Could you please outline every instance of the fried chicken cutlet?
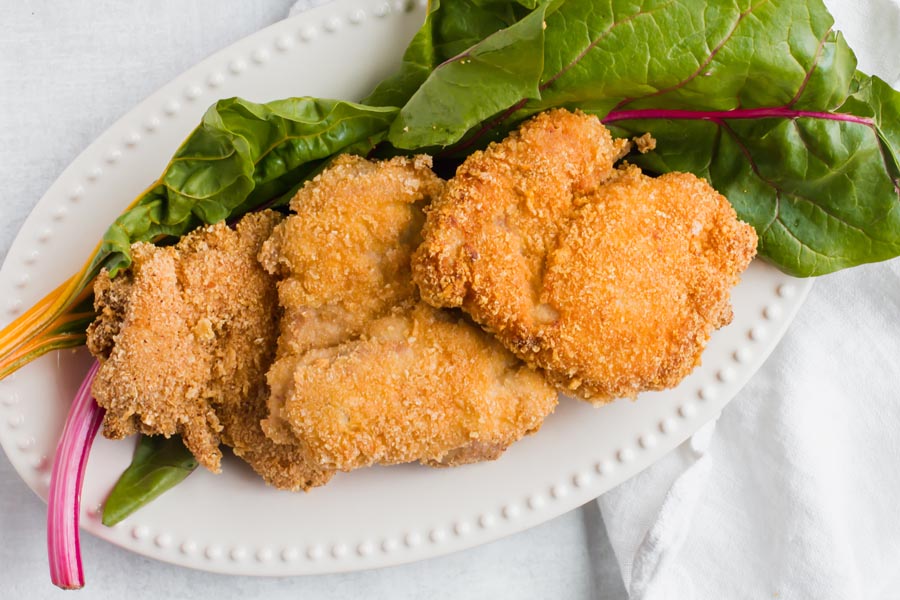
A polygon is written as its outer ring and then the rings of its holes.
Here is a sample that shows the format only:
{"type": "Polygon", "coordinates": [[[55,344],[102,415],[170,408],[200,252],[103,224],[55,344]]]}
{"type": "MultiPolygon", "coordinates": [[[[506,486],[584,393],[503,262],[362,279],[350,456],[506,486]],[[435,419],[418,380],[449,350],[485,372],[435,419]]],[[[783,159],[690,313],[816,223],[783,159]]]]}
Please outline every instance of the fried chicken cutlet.
{"type": "Polygon", "coordinates": [[[419,461],[437,466],[496,458],[512,442],[537,429],[556,404],[556,392],[539,376],[475,326],[420,302],[410,274],[410,256],[420,241],[423,205],[441,193],[444,183],[432,173],[428,156],[373,162],[353,156],[342,156],[298,193],[290,205],[295,213],[278,226],[260,254],[261,263],[282,279],[277,286],[284,311],[277,360],[269,372],[270,416],[263,424],[270,437],[283,441],[297,440],[306,447],[308,459],[323,468],[347,471],[377,463],[387,464],[419,461]]]}
{"type": "Polygon", "coordinates": [[[276,360],[268,374],[270,390],[269,416],[263,424],[266,433],[274,440],[285,443],[296,439],[281,414],[297,357],[310,349],[333,346],[360,335],[369,321],[385,315],[395,307],[410,301],[417,292],[410,276],[410,255],[420,240],[419,233],[423,222],[422,205],[438,195],[445,184],[431,170],[429,157],[403,158],[377,163],[352,155],[341,155],[329,167],[300,190],[290,203],[293,213],[278,226],[262,248],[259,259],[263,266],[278,279],[278,297],[284,310],[276,360]]]}
{"type": "Polygon", "coordinates": [[[259,421],[267,415],[265,374],[274,356],[279,310],[274,282],[259,265],[255,256],[280,218],[277,213],[269,211],[245,216],[232,231],[224,222],[190,233],[174,246],[162,247],[141,243],[132,246],[133,263],[129,271],[112,280],[102,271],[95,284],[97,318],[88,331],[88,348],[103,363],[91,390],[98,403],[105,408],[104,435],[115,440],[139,432],[149,435],[180,435],[199,463],[214,472],[220,471],[220,441],[228,445],[269,483],[279,488],[296,489],[323,484],[329,475],[308,467],[296,446],[276,444],[265,437],[259,421]]]}
{"type": "Polygon", "coordinates": [[[637,167],[630,167],[591,196],[573,212],[570,223],[547,258],[542,297],[551,317],[540,335],[546,342],[537,361],[546,366],[549,378],[560,387],[600,402],[619,397],[633,397],[641,391],[673,388],[696,367],[713,330],[731,323],[730,291],[755,255],[757,240],[754,228],[738,220],[730,203],[703,180],[687,173],[670,173],[654,178],[643,175],[637,167]]]}
{"type": "Polygon", "coordinates": [[[538,429],[555,404],[556,394],[537,372],[531,370],[497,342],[460,317],[420,302],[372,322],[359,339],[308,352],[297,359],[293,373],[293,389],[285,404],[284,415],[301,438],[312,448],[320,463],[343,471],[373,464],[395,464],[418,460],[426,464],[444,466],[497,458],[512,442],[538,429]]]}
{"type": "Polygon", "coordinates": [[[713,329],[731,322],[729,292],[756,252],[756,232],[739,220],[730,204],[704,181],[688,174],[672,173],[656,179],[645,176],[635,167],[612,169],[625,144],[613,139],[596,117],[560,109],[537,115],[505,140],[469,157],[428,212],[422,242],[413,259],[413,275],[424,299],[436,307],[461,307],[523,360],[544,370],[548,378],[564,391],[596,403],[674,386],[695,367],[713,329]]]}

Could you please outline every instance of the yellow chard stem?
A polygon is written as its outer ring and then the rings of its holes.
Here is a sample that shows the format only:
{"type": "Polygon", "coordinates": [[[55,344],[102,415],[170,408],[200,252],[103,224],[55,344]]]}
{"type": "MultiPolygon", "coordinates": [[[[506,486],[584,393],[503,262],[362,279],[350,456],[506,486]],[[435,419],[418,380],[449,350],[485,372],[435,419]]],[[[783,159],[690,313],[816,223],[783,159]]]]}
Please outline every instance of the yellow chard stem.
{"type": "Polygon", "coordinates": [[[94,257],[81,268],[81,270],[43,298],[28,310],[0,331],[0,380],[25,364],[52,350],[83,345],[85,338],[84,332],[67,331],[66,326],[82,321],[87,323],[92,317],[93,313],[80,311],[73,313],[67,312],[88,299],[92,292],[94,257]]]}

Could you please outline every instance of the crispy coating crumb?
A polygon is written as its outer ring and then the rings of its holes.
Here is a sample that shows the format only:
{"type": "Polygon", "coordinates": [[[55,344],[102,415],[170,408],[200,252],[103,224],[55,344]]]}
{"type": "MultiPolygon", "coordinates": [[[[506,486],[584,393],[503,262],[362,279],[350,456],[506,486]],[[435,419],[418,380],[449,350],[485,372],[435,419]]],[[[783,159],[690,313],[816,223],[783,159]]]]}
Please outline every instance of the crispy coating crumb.
{"type": "Polygon", "coordinates": [[[321,465],[346,471],[373,464],[394,464],[418,460],[442,466],[496,458],[513,442],[537,430],[556,404],[556,394],[541,377],[476,327],[420,302],[413,308],[373,321],[360,339],[305,353],[294,367],[294,386],[286,402],[285,414],[297,433],[307,441],[321,465]]]}
{"type": "Polygon", "coordinates": [[[645,132],[644,134],[638,137],[634,137],[633,141],[639,153],[644,154],[653,151],[656,147],[657,142],[656,141],[649,132],[645,132]]]}
{"type": "Polygon", "coordinates": [[[738,221],[730,204],[704,181],[680,172],[655,179],[644,176],[635,166],[613,172],[612,164],[619,153],[597,119],[560,110],[537,116],[505,141],[469,158],[427,215],[423,243],[414,258],[413,273],[425,300],[436,306],[460,306],[522,359],[545,370],[549,379],[566,392],[599,403],[618,397],[634,397],[638,392],[674,386],[694,368],[712,330],[731,321],[729,291],[755,254],[756,236],[751,227],[738,221]],[[584,166],[599,155],[603,163],[584,166]]]}
{"type": "Polygon", "coordinates": [[[269,418],[263,423],[268,436],[280,441],[297,440],[306,447],[310,460],[323,468],[348,470],[372,464],[416,461],[443,466],[496,458],[511,442],[536,429],[555,405],[556,395],[551,386],[476,327],[420,303],[410,273],[410,256],[421,240],[422,206],[443,192],[443,182],[432,173],[428,156],[373,162],[345,155],[303,189],[291,203],[296,215],[286,218],[264,246],[259,258],[266,268],[281,277],[278,296],[285,311],[277,358],[267,376],[271,389],[269,418]]]}
{"type": "Polygon", "coordinates": [[[266,413],[264,375],[273,357],[277,333],[278,309],[274,284],[255,260],[257,253],[279,219],[277,213],[269,211],[244,217],[233,230],[223,223],[192,232],[171,248],[136,243],[132,248],[134,261],[129,273],[111,281],[105,272],[98,277],[96,288],[96,309],[99,316],[88,332],[89,347],[103,363],[91,390],[100,405],[107,409],[103,433],[114,440],[136,432],[152,435],[180,435],[201,464],[215,472],[220,471],[220,441],[229,445],[269,482],[281,488],[298,489],[321,483],[326,475],[308,468],[297,447],[276,445],[264,437],[259,421],[266,413]]]}

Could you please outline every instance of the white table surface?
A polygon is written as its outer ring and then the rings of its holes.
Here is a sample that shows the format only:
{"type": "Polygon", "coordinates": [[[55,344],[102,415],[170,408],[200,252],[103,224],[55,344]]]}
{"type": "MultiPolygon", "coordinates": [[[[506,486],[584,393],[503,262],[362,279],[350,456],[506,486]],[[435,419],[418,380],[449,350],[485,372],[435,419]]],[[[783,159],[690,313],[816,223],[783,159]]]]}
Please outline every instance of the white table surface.
{"type": "MultiPolygon", "coordinates": [[[[2,260],[29,211],[62,170],[107,127],[139,101],[207,55],[286,15],[293,0],[207,0],[128,3],[105,0],[32,1],[4,2],[0,30],[0,254],[2,260]]],[[[595,502],[521,534],[454,555],[393,568],[342,575],[270,579],[222,576],[188,570],[140,557],[85,534],[82,541],[87,587],[78,594],[82,598],[347,598],[480,598],[623,598],[624,592],[595,502]]],[[[0,460],[0,599],[42,599],[64,594],[49,582],[45,544],[45,505],[23,483],[4,456],[0,460]]]]}

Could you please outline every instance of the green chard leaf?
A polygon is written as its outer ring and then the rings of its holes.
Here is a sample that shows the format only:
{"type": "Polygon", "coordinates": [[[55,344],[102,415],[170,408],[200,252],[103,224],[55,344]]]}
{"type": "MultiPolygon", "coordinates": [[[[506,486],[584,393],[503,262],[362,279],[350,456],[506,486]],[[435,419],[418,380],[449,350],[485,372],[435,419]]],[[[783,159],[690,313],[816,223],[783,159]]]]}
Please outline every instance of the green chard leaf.
{"type": "Polygon", "coordinates": [[[410,150],[447,145],[456,141],[467,131],[497,113],[526,98],[539,98],[540,91],[538,87],[543,67],[543,55],[545,20],[548,11],[559,3],[551,2],[540,5],[511,26],[496,31],[463,52],[438,64],[408,100],[391,126],[387,139],[395,147],[410,150]]]}
{"type": "Polygon", "coordinates": [[[257,104],[236,98],[219,101],[207,111],[200,126],[181,145],[160,179],[117,219],[104,236],[95,264],[96,268],[104,266],[114,273],[130,264],[130,244],[139,241],[150,241],[166,236],[180,236],[200,225],[238,216],[280,196],[302,181],[324,160],[347,149],[373,145],[382,138],[397,113],[397,108],[365,106],[348,102],[302,97],[257,104]]]}
{"type": "Polygon", "coordinates": [[[870,77],[857,71],[852,82],[853,92],[838,110],[839,112],[871,119],[880,141],[885,164],[895,185],[898,185],[898,171],[900,171],[900,94],[878,77],[870,77]]]}
{"type": "Polygon", "coordinates": [[[404,54],[400,71],[379,84],[376,88],[362,103],[377,106],[403,106],[414,94],[435,68],[465,52],[492,34],[515,23],[536,7],[538,1],[509,2],[492,0],[454,0],[444,3],[439,0],[431,0],[425,22],[411,42],[404,54]]]}
{"type": "Polygon", "coordinates": [[[186,449],[179,436],[168,438],[160,436],[141,436],[130,465],[120,477],[106,501],[103,508],[102,523],[107,526],[113,526],[179,483],[195,470],[198,464],[195,457],[186,449]]]}
{"type": "Polygon", "coordinates": [[[504,135],[524,119],[548,108],[563,106],[597,114],[620,137],[651,133],[658,143],[654,152],[629,158],[650,172],[689,171],[706,178],[731,201],[741,218],[755,226],[760,237],[759,254],[786,272],[800,276],[816,275],[900,255],[900,216],[897,174],[900,170],[900,113],[897,92],[880,80],[857,73],[855,57],[820,0],[714,0],[701,4],[685,0],[567,0],[542,3],[525,18],[483,40],[504,35],[503,52],[492,56],[492,68],[513,70],[541,46],[541,71],[535,95],[528,75],[520,74],[516,87],[498,78],[491,83],[504,88],[504,95],[490,90],[467,94],[447,67],[462,67],[453,61],[435,68],[401,112],[387,139],[399,147],[440,147],[444,156],[461,156],[504,135]],[[545,26],[540,37],[517,39],[509,37],[540,11],[545,26]],[[418,96],[445,99],[434,106],[414,102],[418,96]],[[403,136],[397,129],[403,116],[413,110],[418,118],[403,120],[403,136]],[[484,102],[483,94],[494,94],[495,103],[484,102]]]}

